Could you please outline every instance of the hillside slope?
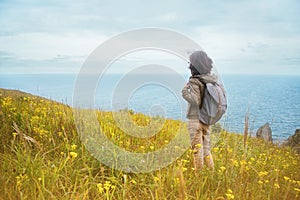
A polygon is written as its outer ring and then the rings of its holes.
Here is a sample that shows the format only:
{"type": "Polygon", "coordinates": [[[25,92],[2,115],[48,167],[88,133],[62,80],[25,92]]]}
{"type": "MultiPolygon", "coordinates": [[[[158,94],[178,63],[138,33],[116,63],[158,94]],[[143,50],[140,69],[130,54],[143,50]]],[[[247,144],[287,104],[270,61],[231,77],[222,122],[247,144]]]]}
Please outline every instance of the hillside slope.
{"type": "MultiPolygon", "coordinates": [[[[149,173],[137,174],[114,170],[102,164],[94,158],[81,142],[77,133],[72,110],[69,106],[15,90],[0,89],[0,161],[0,199],[250,199],[300,199],[300,157],[292,152],[289,148],[281,148],[254,138],[248,138],[246,150],[242,135],[220,131],[212,134],[212,150],[215,163],[215,170],[211,171],[207,169],[195,174],[193,170],[192,152],[188,150],[172,164],[165,168],[149,173]]],[[[112,112],[96,111],[100,126],[110,140],[122,148],[137,152],[145,152],[154,151],[164,147],[171,140],[179,126],[185,126],[183,122],[158,118],[151,118],[145,115],[128,111],[135,126],[147,126],[151,120],[163,121],[164,125],[157,135],[149,138],[136,138],[129,136],[116,125],[112,112]]],[[[184,132],[188,137],[186,129],[184,132]]]]}

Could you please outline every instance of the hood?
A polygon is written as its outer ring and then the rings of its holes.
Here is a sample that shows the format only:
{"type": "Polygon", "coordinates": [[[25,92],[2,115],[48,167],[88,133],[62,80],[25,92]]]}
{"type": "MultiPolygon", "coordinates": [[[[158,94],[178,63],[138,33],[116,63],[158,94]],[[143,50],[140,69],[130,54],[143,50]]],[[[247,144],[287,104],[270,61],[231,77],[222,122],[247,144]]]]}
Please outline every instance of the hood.
{"type": "Polygon", "coordinates": [[[216,75],[212,75],[205,74],[201,75],[191,76],[194,78],[198,78],[201,82],[208,83],[215,83],[219,80],[218,79],[216,75]]]}

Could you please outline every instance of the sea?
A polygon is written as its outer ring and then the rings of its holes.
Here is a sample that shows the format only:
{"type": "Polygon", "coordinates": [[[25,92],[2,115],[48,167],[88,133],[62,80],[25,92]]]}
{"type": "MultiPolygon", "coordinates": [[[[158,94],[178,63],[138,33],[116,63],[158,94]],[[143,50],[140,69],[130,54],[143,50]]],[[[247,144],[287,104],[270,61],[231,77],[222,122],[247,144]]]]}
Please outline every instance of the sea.
{"type": "MultiPolygon", "coordinates": [[[[101,77],[91,85],[88,84],[83,87],[78,87],[78,78],[77,74],[0,74],[0,88],[20,90],[29,93],[45,97],[72,106],[76,106],[77,97],[85,97],[82,99],[92,99],[93,107],[102,110],[114,110],[127,109],[153,116],[157,115],[168,118],[186,121],[185,117],[187,104],[181,97],[181,90],[188,78],[185,74],[181,78],[165,75],[131,74],[129,78],[119,74],[108,74],[101,77]]],[[[286,75],[227,75],[222,75],[222,80],[227,94],[228,104],[228,109],[226,114],[219,123],[228,131],[243,134],[245,123],[245,116],[249,116],[249,128],[250,134],[255,135],[258,128],[268,122],[272,130],[273,140],[277,141],[281,141],[294,134],[295,130],[300,128],[300,76],[286,75]]],[[[89,77],[86,81],[90,84],[89,77]]]]}

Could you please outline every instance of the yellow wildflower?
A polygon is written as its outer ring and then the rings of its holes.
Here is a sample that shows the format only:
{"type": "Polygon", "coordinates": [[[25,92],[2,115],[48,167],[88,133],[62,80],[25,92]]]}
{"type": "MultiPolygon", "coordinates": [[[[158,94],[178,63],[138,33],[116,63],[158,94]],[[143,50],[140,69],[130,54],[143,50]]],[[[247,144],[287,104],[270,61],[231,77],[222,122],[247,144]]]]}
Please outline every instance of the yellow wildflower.
{"type": "Polygon", "coordinates": [[[230,199],[234,199],[234,195],[232,194],[226,194],[227,198],[230,199]]]}
{"type": "Polygon", "coordinates": [[[238,161],[233,159],[230,159],[230,160],[236,168],[237,166],[238,168],[239,164],[238,161]]]}
{"type": "Polygon", "coordinates": [[[106,182],[103,184],[103,186],[107,193],[110,189],[115,189],[115,186],[110,183],[112,182],[108,181],[104,181],[106,182]]]}
{"type": "Polygon", "coordinates": [[[231,148],[227,148],[227,152],[230,153],[234,150],[231,148]]]}
{"type": "Polygon", "coordinates": [[[74,150],[78,147],[77,146],[76,144],[72,144],[71,147],[72,150],[74,150]]]}
{"type": "Polygon", "coordinates": [[[104,190],[103,187],[102,183],[98,183],[97,185],[98,191],[101,195],[102,194],[104,190]]]}
{"type": "Polygon", "coordinates": [[[75,152],[70,152],[70,156],[73,158],[75,158],[79,155],[75,152]]]}
{"type": "Polygon", "coordinates": [[[184,159],[180,160],[184,163],[188,163],[189,161],[184,159]]]}
{"type": "Polygon", "coordinates": [[[240,163],[242,166],[247,164],[248,163],[244,160],[241,160],[240,163]]]}
{"type": "Polygon", "coordinates": [[[222,166],[221,166],[219,171],[222,172],[224,172],[226,169],[226,167],[222,166]]]}
{"type": "Polygon", "coordinates": [[[263,177],[267,175],[269,173],[266,171],[261,171],[261,173],[260,171],[258,175],[261,177],[263,177]]]}
{"type": "Polygon", "coordinates": [[[154,179],[154,181],[159,181],[160,179],[159,178],[155,176],[154,179]]]}
{"type": "Polygon", "coordinates": [[[134,184],[138,183],[133,179],[129,181],[131,182],[130,183],[134,184]]]}

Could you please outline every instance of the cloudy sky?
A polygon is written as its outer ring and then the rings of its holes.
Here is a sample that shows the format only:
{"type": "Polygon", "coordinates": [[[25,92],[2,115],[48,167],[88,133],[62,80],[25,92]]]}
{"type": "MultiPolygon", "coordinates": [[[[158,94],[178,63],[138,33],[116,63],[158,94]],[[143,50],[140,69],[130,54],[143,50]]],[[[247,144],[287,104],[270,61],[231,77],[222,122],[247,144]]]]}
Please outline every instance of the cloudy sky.
{"type": "MultiPolygon", "coordinates": [[[[84,61],[91,52],[104,41],[120,33],[134,29],[149,27],[165,28],[173,30],[185,35],[196,41],[213,59],[220,73],[267,74],[300,74],[300,1],[296,0],[234,0],[222,1],[212,0],[208,1],[194,0],[139,1],[135,0],[118,1],[114,0],[74,1],[65,0],[41,1],[28,0],[24,1],[0,0],[0,73],[77,73],[84,61]]],[[[139,58],[138,53],[134,57],[139,58]]],[[[159,59],[165,59],[161,55],[159,59]]]]}

